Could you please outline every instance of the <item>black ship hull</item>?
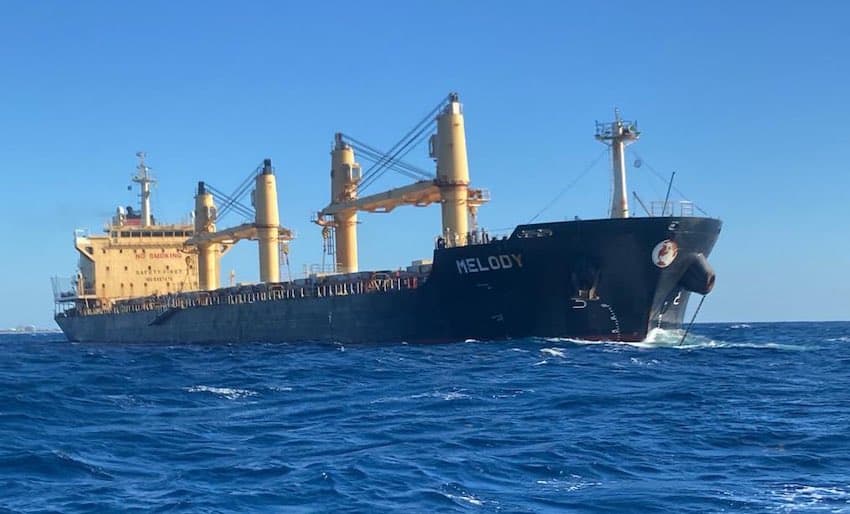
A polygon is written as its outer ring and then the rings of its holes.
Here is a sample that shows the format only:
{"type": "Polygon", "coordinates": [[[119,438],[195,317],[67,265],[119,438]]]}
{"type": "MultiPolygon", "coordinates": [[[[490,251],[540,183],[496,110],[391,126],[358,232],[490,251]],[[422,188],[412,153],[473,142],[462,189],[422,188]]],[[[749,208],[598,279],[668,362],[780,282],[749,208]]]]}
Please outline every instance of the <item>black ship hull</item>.
{"type": "Polygon", "coordinates": [[[690,292],[706,293],[713,285],[713,272],[704,264],[721,230],[720,220],[689,217],[657,217],[559,222],[518,226],[509,238],[479,244],[434,250],[432,271],[415,287],[289,298],[254,298],[244,302],[174,307],[133,312],[82,313],[79,307],[58,315],[55,320],[70,340],[112,342],[234,342],[243,341],[432,342],[538,337],[552,337],[622,341],[642,341],[651,328],[680,328],[690,292]]]}

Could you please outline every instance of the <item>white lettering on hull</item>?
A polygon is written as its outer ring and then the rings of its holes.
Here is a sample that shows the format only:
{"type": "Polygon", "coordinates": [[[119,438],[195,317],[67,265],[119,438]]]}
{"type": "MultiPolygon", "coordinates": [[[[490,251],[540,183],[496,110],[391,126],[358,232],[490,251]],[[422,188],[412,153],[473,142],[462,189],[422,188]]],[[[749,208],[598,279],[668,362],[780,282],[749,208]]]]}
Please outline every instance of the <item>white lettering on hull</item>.
{"type": "Polygon", "coordinates": [[[483,257],[472,257],[456,260],[457,269],[459,274],[477,273],[523,267],[522,254],[500,254],[483,257]]]}

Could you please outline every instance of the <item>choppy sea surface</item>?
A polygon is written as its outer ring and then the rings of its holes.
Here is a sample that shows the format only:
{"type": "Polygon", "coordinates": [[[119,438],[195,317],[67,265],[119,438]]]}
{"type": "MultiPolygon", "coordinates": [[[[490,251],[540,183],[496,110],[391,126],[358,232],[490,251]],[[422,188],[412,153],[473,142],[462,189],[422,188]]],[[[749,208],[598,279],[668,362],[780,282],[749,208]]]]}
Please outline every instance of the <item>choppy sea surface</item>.
{"type": "Polygon", "coordinates": [[[71,344],[58,334],[0,336],[0,511],[127,512],[850,512],[850,323],[699,324],[680,346],[678,332],[656,332],[646,343],[628,344],[536,339],[432,345],[246,344],[231,345],[71,344]]]}

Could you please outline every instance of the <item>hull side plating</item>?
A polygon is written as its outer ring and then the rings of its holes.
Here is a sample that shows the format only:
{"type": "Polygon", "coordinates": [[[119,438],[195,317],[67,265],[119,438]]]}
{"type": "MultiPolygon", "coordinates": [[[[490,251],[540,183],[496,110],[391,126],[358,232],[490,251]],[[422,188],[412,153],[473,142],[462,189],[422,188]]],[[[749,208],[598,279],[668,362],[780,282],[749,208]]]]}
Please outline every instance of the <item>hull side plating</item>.
{"type": "Polygon", "coordinates": [[[572,221],[518,226],[509,238],[488,243],[435,250],[432,271],[423,284],[413,289],[335,296],[259,301],[252,303],[211,305],[156,311],[78,315],[72,310],[55,319],[70,340],[114,342],[177,342],[296,341],[382,342],[387,341],[436,342],[475,339],[483,340],[528,337],[554,337],[632,341],[644,340],[648,330],[655,327],[672,328],[681,326],[689,294],[681,282],[695,254],[709,255],[721,229],[719,219],[668,217],[572,221]],[[654,252],[665,240],[676,243],[672,260],[660,262],[654,252]]]}

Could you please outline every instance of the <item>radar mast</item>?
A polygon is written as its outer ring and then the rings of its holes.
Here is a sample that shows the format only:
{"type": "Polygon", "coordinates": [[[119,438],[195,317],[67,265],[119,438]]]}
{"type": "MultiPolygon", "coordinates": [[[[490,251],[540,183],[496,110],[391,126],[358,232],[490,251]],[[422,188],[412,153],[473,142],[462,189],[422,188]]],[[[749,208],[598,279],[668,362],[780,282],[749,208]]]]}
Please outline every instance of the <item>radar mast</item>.
{"type": "Polygon", "coordinates": [[[607,123],[596,122],[596,131],[595,138],[599,141],[610,146],[611,150],[613,178],[613,191],[610,218],[629,218],[629,213],[626,180],[625,155],[625,147],[638,139],[640,135],[636,121],[626,121],[621,119],[619,109],[615,108],[615,121],[607,123]]]}
{"type": "Polygon", "coordinates": [[[151,169],[145,163],[146,152],[140,151],[135,154],[139,158],[139,162],[136,168],[136,175],[132,177],[132,181],[140,185],[141,211],[141,227],[148,227],[152,225],[151,207],[150,203],[151,191],[151,184],[157,182],[150,173],[151,169]]]}

